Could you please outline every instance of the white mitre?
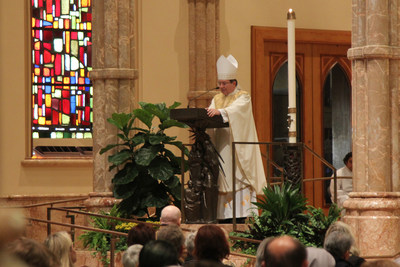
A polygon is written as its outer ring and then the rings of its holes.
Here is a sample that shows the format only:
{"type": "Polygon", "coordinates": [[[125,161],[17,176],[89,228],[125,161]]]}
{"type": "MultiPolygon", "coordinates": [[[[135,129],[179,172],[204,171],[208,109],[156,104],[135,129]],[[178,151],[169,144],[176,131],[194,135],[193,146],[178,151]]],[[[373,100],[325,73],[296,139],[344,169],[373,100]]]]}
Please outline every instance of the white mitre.
{"type": "Polygon", "coordinates": [[[237,75],[238,63],[236,59],[231,55],[227,57],[221,55],[217,61],[216,66],[217,68],[218,80],[231,80],[236,79],[237,75]]]}

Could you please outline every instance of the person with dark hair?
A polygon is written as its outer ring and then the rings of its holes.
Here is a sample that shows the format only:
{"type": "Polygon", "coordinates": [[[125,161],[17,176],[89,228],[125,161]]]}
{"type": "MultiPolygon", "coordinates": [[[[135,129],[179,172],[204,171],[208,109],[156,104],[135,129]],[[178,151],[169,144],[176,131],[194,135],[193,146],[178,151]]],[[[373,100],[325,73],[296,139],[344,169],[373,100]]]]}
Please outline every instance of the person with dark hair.
{"type": "Polygon", "coordinates": [[[219,265],[224,266],[222,263],[223,260],[228,257],[230,252],[229,245],[227,238],[224,232],[221,228],[216,225],[211,224],[202,226],[198,230],[194,242],[194,252],[193,252],[195,260],[186,262],[185,266],[198,266],[199,262],[198,261],[206,262],[208,261],[216,263],[219,265]]]}
{"type": "Polygon", "coordinates": [[[128,247],[132,245],[137,244],[144,245],[151,240],[155,240],[155,233],[156,233],[155,229],[151,226],[147,224],[143,223],[139,223],[134,227],[131,228],[128,233],[127,243],[128,247]]]}
{"type": "Polygon", "coordinates": [[[263,267],[308,267],[307,253],[306,248],[296,239],[290,236],[285,235],[285,236],[276,237],[268,241],[265,246],[264,253],[264,259],[262,263],[263,267]]]}
{"type": "MultiPolygon", "coordinates": [[[[352,152],[348,152],[350,153],[347,153],[343,160],[345,166],[337,170],[337,204],[339,208],[343,208],[343,202],[349,198],[348,194],[353,191],[353,187],[352,180],[347,178],[353,176],[352,171],[353,164],[352,163],[352,152]]],[[[333,203],[334,201],[334,182],[335,181],[331,180],[330,187],[331,199],[333,203]]]]}
{"type": "Polygon", "coordinates": [[[141,250],[139,256],[139,267],[161,267],[171,265],[178,265],[178,254],[176,250],[170,243],[163,240],[152,240],[145,244],[141,250]]]}
{"type": "Polygon", "coordinates": [[[31,239],[22,237],[8,244],[6,252],[25,263],[30,267],[61,267],[59,260],[55,256],[46,246],[31,239]]]}

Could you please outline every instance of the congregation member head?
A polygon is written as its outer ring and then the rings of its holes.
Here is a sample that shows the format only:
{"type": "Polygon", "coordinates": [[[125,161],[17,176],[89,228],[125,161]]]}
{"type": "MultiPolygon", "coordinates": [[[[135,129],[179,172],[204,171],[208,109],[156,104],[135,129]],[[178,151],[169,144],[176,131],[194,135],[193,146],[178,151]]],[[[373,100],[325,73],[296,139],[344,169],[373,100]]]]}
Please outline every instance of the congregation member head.
{"type": "Polygon", "coordinates": [[[181,224],[181,213],[180,209],[173,205],[168,205],[162,209],[161,214],[160,221],[161,225],[165,225],[174,224],[180,226],[181,224]]]}
{"type": "Polygon", "coordinates": [[[307,267],[308,265],[306,248],[296,239],[290,236],[285,235],[285,236],[276,237],[266,244],[264,252],[264,259],[262,263],[262,267],[307,267]]]}

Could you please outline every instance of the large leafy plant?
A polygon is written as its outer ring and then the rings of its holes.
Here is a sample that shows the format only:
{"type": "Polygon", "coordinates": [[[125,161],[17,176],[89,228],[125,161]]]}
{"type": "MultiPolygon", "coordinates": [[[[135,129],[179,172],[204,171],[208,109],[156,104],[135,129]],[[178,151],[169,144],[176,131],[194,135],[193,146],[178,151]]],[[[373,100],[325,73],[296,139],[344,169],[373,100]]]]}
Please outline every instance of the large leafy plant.
{"type": "Polygon", "coordinates": [[[115,113],[107,121],[116,126],[119,130],[118,137],[121,142],[114,144],[110,144],[101,150],[100,155],[114,148],[119,148],[116,152],[108,157],[108,160],[111,164],[109,170],[118,169],[112,181],[114,197],[122,200],[119,205],[119,210],[126,216],[132,215],[141,216],[148,214],[148,207],[155,207],[158,215],[162,208],[172,202],[179,203],[181,197],[180,192],[181,183],[177,176],[181,171],[181,157],[175,155],[169,148],[174,147],[182,149],[188,154],[187,149],[174,137],[166,135],[165,130],[173,127],[186,128],[186,125],[170,118],[170,110],[181,104],[176,102],[171,106],[167,107],[164,103],[155,104],[139,102],[140,107],[128,114],[124,113],[115,113]],[[138,124],[136,120],[140,121],[145,126],[141,127],[133,127],[138,124]],[[158,118],[158,125],[153,127],[154,119],[158,118]]]}
{"type": "MultiPolygon", "coordinates": [[[[290,235],[297,238],[306,246],[322,247],[325,233],[329,226],[340,218],[340,209],[334,204],[331,205],[327,217],[324,213],[322,209],[307,205],[307,200],[301,193],[300,188],[288,183],[281,186],[267,187],[262,190],[264,194],[258,201],[254,203],[261,211],[261,216],[253,212],[253,216],[249,220],[249,229],[241,233],[233,233],[231,235],[261,240],[267,237],[286,235],[290,235]]],[[[256,245],[251,243],[245,243],[241,241],[237,241],[234,247],[238,248],[240,247],[243,251],[254,255],[256,250],[256,245]]]]}

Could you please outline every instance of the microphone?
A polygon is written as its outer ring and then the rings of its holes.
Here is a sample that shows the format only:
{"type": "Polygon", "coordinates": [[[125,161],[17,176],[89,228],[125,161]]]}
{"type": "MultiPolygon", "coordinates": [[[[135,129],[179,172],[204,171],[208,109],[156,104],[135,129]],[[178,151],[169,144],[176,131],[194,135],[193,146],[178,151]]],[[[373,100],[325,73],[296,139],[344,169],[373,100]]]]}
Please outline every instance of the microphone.
{"type": "Polygon", "coordinates": [[[195,100],[208,93],[212,91],[220,89],[221,88],[217,86],[217,87],[210,89],[206,90],[205,92],[190,99],[189,100],[187,106],[188,109],[190,104],[190,103],[195,100]]]}

